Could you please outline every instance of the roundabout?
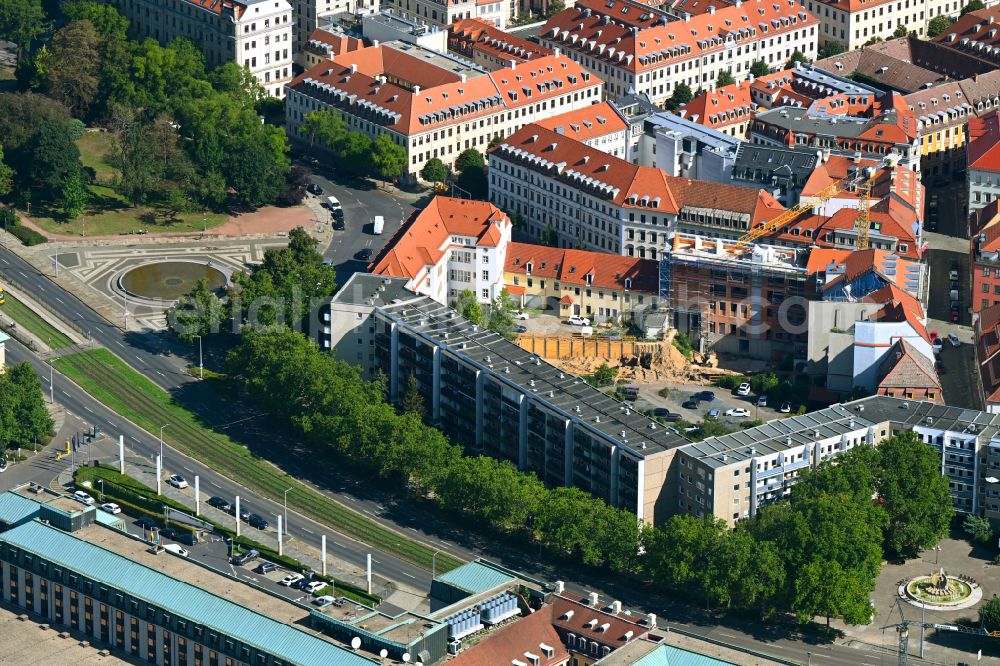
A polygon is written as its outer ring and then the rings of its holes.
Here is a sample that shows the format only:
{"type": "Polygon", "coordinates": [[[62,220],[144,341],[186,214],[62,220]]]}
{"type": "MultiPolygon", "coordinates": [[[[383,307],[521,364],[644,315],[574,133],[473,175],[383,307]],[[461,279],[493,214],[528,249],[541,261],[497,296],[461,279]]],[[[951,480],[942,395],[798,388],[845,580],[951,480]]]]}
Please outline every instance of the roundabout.
{"type": "Polygon", "coordinates": [[[899,596],[911,605],[941,610],[961,610],[976,605],[982,599],[983,591],[976,581],[966,576],[956,576],[948,574],[942,569],[927,576],[918,576],[902,583],[899,587],[899,596]]]}

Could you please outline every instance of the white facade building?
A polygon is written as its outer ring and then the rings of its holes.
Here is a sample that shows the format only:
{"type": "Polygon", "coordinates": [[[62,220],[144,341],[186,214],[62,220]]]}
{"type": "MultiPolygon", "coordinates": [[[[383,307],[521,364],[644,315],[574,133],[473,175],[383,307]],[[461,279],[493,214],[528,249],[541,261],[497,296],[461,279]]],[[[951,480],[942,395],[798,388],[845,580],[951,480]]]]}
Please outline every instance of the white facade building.
{"type": "Polygon", "coordinates": [[[477,18],[487,21],[498,28],[505,29],[510,21],[518,16],[518,2],[514,0],[386,0],[386,6],[413,19],[429,24],[444,27],[462,19],[477,18]]]}
{"type": "Polygon", "coordinates": [[[203,4],[193,0],[112,0],[114,4],[129,21],[132,33],[138,37],[151,37],[164,44],[177,37],[188,38],[204,51],[206,65],[211,68],[233,61],[248,68],[271,96],[284,97],[286,84],[292,79],[292,60],[295,47],[293,39],[292,7],[287,0],[224,0],[203,4]]]}

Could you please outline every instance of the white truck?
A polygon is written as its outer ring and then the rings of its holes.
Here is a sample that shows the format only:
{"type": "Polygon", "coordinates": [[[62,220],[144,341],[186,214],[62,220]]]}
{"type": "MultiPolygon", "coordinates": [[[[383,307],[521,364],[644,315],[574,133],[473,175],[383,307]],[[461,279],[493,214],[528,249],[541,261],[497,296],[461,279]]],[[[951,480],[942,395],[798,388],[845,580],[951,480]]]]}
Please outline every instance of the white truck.
{"type": "Polygon", "coordinates": [[[373,232],[375,235],[379,235],[383,233],[384,227],[384,216],[374,216],[373,221],[373,232]]]}

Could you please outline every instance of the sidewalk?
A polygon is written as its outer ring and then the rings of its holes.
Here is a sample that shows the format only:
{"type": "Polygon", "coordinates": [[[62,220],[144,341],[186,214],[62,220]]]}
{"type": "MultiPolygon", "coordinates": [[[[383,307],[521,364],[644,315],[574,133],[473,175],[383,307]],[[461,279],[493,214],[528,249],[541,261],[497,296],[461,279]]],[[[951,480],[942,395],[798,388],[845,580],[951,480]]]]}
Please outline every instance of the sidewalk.
{"type": "MultiPolygon", "coordinates": [[[[71,339],[77,346],[89,342],[84,336],[69,326],[21,289],[19,285],[11,281],[9,277],[5,275],[2,282],[3,287],[6,293],[19,301],[51,326],[71,339]]],[[[0,327],[7,331],[10,335],[38,352],[47,352],[52,351],[47,343],[24,327],[10,327],[14,319],[8,315],[4,316],[0,315],[0,327]]],[[[0,307],[0,313],[4,312],[0,307]]]]}
{"type": "MultiPolygon", "coordinates": [[[[403,608],[412,609],[426,602],[426,591],[406,586],[373,573],[372,592],[382,596],[384,601],[403,608]]],[[[327,534],[327,574],[362,588],[366,587],[365,570],[337,557],[337,541],[350,537],[331,532],[327,534]]],[[[297,560],[317,572],[322,570],[321,553],[319,549],[286,534],[283,554],[297,560]]],[[[125,474],[154,489],[156,485],[155,463],[138,456],[131,455],[126,451],[125,474]]],[[[255,529],[241,521],[239,527],[241,535],[277,550],[278,546],[275,516],[264,515],[273,526],[263,531],[255,529]]],[[[163,495],[190,508],[194,515],[194,479],[186,477],[190,485],[187,489],[181,490],[169,485],[164,481],[161,487],[163,495]]],[[[208,505],[209,494],[202,492],[199,515],[230,528],[235,527],[237,521],[233,516],[208,505]]],[[[110,459],[104,453],[108,452],[104,445],[108,440],[103,440],[96,445],[106,450],[101,453],[95,452],[96,459],[117,466],[117,455],[110,459]]],[[[72,480],[71,472],[67,469],[59,474],[59,484],[69,489],[72,480]]],[[[172,472],[164,470],[164,479],[172,472]]],[[[290,514],[293,523],[298,518],[290,514]]]]}

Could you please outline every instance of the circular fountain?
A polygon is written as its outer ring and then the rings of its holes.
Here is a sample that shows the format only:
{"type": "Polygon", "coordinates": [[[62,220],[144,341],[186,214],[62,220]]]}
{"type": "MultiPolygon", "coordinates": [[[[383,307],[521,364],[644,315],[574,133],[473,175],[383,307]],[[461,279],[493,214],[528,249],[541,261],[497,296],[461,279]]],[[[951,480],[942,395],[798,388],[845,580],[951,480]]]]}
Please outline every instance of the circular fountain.
{"type": "Polygon", "coordinates": [[[208,280],[209,288],[214,291],[224,288],[228,282],[228,276],[224,271],[208,262],[204,263],[192,261],[170,260],[144,264],[128,269],[119,276],[118,281],[119,288],[135,298],[153,301],[175,301],[193,290],[198,282],[203,279],[208,280]]]}
{"type": "Polygon", "coordinates": [[[913,605],[946,610],[960,610],[973,606],[982,599],[982,588],[969,577],[948,575],[943,568],[926,576],[919,576],[911,579],[900,585],[900,596],[913,605]]]}

